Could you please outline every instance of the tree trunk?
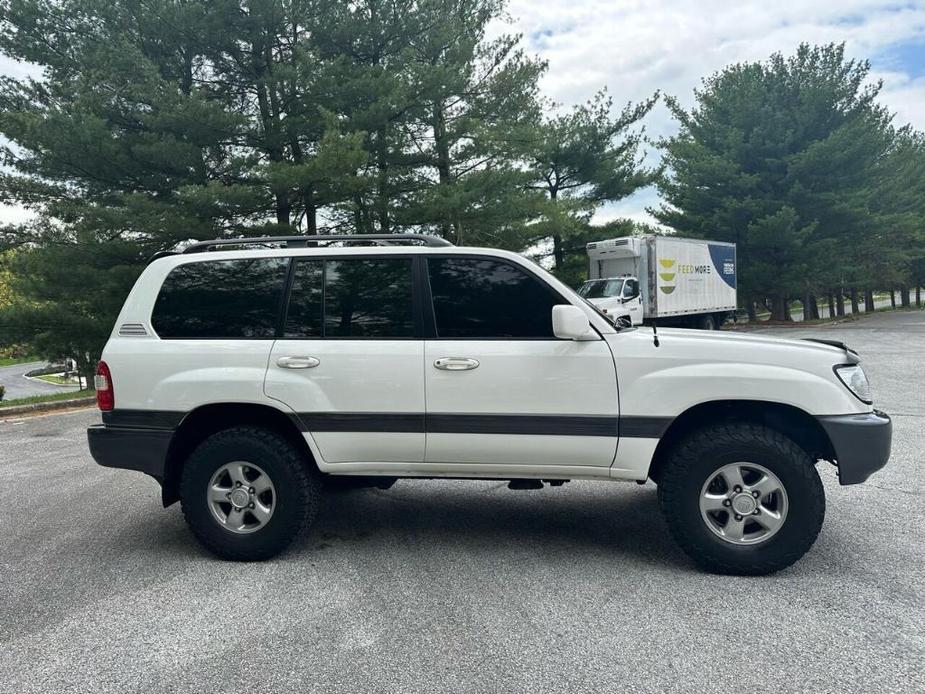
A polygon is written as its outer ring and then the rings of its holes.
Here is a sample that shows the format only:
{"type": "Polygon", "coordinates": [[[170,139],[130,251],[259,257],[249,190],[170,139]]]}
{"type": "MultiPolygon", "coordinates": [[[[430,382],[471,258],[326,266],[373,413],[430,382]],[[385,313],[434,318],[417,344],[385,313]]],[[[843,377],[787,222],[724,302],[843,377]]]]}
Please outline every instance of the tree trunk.
{"type": "Polygon", "coordinates": [[[910,301],[910,292],[908,286],[901,286],[900,290],[901,307],[908,308],[911,306],[910,301]]]}
{"type": "MultiPolygon", "coordinates": [[[[443,103],[438,101],[433,104],[432,112],[434,139],[436,155],[436,165],[440,188],[447,188],[451,182],[451,165],[449,147],[447,140],[446,122],[443,103]]],[[[449,210],[444,209],[440,225],[440,235],[449,240],[451,232],[451,224],[447,216],[449,210]]],[[[458,232],[456,242],[460,243],[458,232]]]]}
{"type": "Polygon", "coordinates": [[[376,206],[380,233],[390,233],[389,199],[388,180],[388,168],[386,138],[386,131],[384,127],[377,131],[376,143],[377,177],[376,206]]]}
{"type": "Polygon", "coordinates": [[[812,320],[817,320],[820,318],[818,301],[816,295],[810,295],[810,305],[812,320]]]}
{"type": "Polygon", "coordinates": [[[844,295],[840,289],[836,293],[835,297],[836,303],[836,315],[840,317],[845,316],[844,295]]]}
{"type": "Polygon", "coordinates": [[[305,213],[306,227],[305,233],[308,235],[317,235],[317,209],[314,204],[307,204],[305,213]]]}
{"type": "Polygon", "coordinates": [[[896,308],[896,304],[895,291],[892,287],[890,291],[890,296],[891,308],[895,310],[896,308]]]}
{"type": "Polygon", "coordinates": [[[834,296],[832,293],[828,293],[827,298],[828,303],[829,319],[835,318],[836,314],[835,309],[834,296]]]}
{"type": "Polygon", "coordinates": [[[865,308],[865,312],[871,313],[875,311],[875,305],[873,295],[873,291],[869,289],[864,291],[865,308]]]}
{"type": "Polygon", "coordinates": [[[749,322],[757,322],[757,312],[755,303],[754,299],[750,298],[746,300],[746,306],[745,306],[749,322]]]}
{"type": "Polygon", "coordinates": [[[354,208],[353,212],[354,222],[354,233],[366,233],[366,222],[364,213],[365,205],[360,194],[354,194],[354,208]]]}
{"type": "Polygon", "coordinates": [[[916,307],[922,308],[921,307],[922,303],[921,302],[921,287],[917,285],[915,289],[916,303],[916,307]]]}
{"type": "Polygon", "coordinates": [[[556,270],[561,270],[564,263],[564,253],[562,245],[562,236],[559,234],[553,234],[553,252],[555,267],[556,270]]]}
{"type": "Polygon", "coordinates": [[[857,315],[860,311],[859,305],[858,294],[856,288],[852,287],[850,290],[850,295],[852,314],[857,315]]]}
{"type": "Polygon", "coordinates": [[[807,290],[807,292],[802,299],[803,313],[803,321],[812,320],[812,301],[811,296],[807,290]]]}
{"type": "Polygon", "coordinates": [[[79,387],[80,390],[89,389],[94,380],[95,372],[95,367],[92,359],[89,358],[89,355],[79,353],[74,357],[75,367],[77,372],[79,387]]]}
{"type": "Polygon", "coordinates": [[[774,297],[772,300],[771,320],[783,322],[790,320],[788,300],[784,297],[774,297]]]}

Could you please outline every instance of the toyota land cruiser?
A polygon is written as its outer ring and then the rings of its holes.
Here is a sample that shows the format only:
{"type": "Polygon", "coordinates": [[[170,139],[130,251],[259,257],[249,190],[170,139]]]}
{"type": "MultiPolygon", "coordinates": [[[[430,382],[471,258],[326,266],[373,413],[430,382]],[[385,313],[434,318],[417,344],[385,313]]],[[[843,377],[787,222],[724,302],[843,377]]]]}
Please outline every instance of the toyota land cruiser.
{"type": "Polygon", "coordinates": [[[193,534],[213,553],[232,560],[260,560],[279,554],[313,519],[324,487],[350,484],[388,486],[398,478],[502,479],[523,490],[571,479],[654,481],[666,523],[678,544],[701,568],[722,573],[765,574],[790,565],[810,549],[823,523],[825,503],[817,462],[834,462],[841,485],[860,483],[886,463],[890,453],[891,419],[872,408],[868,383],[857,354],[840,343],[616,325],[552,275],[517,254],[495,249],[456,247],[434,237],[399,234],[216,240],[161,254],[146,267],[125,302],[99,364],[95,385],[103,422],[88,429],[89,448],[99,465],[142,471],[159,481],[165,507],[179,500],[193,534]]]}

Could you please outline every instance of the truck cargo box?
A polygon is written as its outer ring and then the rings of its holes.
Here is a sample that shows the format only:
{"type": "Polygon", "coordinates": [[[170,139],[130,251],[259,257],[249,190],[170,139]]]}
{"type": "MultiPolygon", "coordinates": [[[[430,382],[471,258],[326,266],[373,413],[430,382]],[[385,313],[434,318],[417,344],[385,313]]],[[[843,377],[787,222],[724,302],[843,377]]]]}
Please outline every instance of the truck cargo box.
{"type": "Polygon", "coordinates": [[[642,237],[625,237],[588,244],[589,279],[629,276],[638,277],[644,305],[644,314],[646,319],[735,311],[737,304],[736,249],[733,243],[653,235],[642,237]]]}

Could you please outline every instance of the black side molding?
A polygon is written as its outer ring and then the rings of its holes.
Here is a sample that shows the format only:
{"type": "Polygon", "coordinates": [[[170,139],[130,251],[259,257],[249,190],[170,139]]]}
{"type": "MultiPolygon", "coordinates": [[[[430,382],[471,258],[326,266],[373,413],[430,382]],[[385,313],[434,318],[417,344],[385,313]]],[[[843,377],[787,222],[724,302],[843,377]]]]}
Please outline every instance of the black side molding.
{"type": "Polygon", "coordinates": [[[590,436],[640,438],[661,438],[673,420],[672,417],[543,414],[529,415],[488,413],[484,414],[455,413],[341,413],[303,412],[292,419],[303,432],[387,432],[472,434],[590,436]]]}
{"type": "Polygon", "coordinates": [[[102,412],[102,422],[108,427],[121,427],[168,430],[172,431],[177,428],[187,413],[179,411],[117,409],[102,412]]]}

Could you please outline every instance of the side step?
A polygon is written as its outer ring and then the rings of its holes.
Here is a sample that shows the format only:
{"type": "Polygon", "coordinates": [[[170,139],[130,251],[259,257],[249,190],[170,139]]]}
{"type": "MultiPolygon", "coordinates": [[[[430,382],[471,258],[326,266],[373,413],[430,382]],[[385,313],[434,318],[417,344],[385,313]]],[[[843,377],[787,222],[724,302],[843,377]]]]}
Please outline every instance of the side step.
{"type": "Polygon", "coordinates": [[[561,479],[544,480],[536,479],[511,479],[508,483],[508,488],[514,490],[529,490],[542,489],[545,483],[552,487],[558,487],[571,480],[561,479]]]}

